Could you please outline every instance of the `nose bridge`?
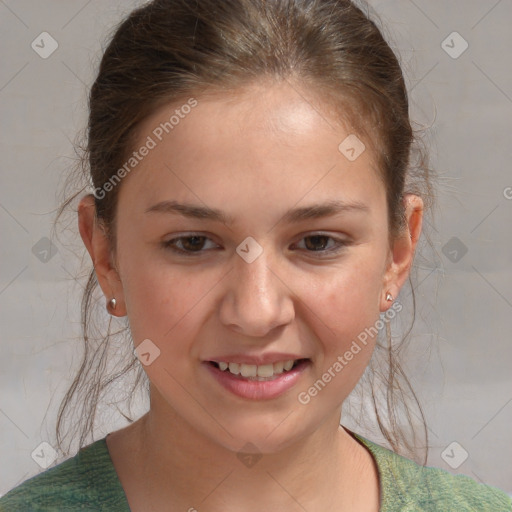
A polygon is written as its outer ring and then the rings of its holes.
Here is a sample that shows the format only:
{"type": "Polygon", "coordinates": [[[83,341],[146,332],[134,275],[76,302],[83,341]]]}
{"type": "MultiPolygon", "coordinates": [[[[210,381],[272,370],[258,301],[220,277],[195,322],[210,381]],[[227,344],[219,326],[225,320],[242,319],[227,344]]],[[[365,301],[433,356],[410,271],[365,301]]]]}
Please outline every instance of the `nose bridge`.
{"type": "Polygon", "coordinates": [[[262,314],[275,301],[277,292],[275,278],[271,270],[270,252],[264,249],[260,255],[253,261],[249,262],[242,257],[236,262],[234,287],[237,301],[248,309],[252,306],[257,307],[262,314]]]}
{"type": "Polygon", "coordinates": [[[263,302],[270,300],[271,296],[274,292],[273,288],[277,284],[272,280],[276,278],[272,273],[269,259],[264,251],[260,256],[253,261],[249,263],[241,259],[237,264],[236,274],[239,278],[237,282],[238,293],[242,295],[245,303],[249,303],[250,299],[255,299],[263,302]]]}
{"type": "Polygon", "coordinates": [[[235,268],[231,274],[227,296],[224,299],[223,320],[226,325],[236,326],[238,330],[242,330],[245,334],[255,336],[262,336],[276,327],[289,322],[293,316],[293,306],[287,298],[285,292],[286,288],[274,272],[279,272],[269,250],[264,249],[258,257],[250,262],[238,254],[235,257],[235,268]]]}

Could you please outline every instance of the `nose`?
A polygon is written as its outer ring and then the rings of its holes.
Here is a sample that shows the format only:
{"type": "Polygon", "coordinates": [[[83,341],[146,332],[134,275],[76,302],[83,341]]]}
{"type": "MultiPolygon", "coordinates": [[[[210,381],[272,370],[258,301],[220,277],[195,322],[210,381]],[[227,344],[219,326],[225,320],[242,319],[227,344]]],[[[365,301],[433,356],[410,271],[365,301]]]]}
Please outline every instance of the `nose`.
{"type": "Polygon", "coordinates": [[[293,293],[285,279],[280,275],[278,265],[267,257],[267,251],[264,250],[260,256],[250,263],[236,254],[234,263],[235,267],[229,274],[227,287],[222,300],[219,313],[221,322],[227,327],[247,336],[258,337],[266,336],[274,330],[290,323],[295,315],[294,305],[292,297],[293,293]]]}

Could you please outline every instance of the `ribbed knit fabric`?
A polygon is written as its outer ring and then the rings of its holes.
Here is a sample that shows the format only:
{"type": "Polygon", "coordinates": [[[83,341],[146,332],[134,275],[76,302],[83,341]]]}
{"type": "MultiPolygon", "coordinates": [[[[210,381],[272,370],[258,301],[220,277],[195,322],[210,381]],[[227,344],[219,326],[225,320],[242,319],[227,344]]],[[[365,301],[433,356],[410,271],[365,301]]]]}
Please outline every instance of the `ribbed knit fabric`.
{"type": "Polygon", "coordinates": [[[479,483],[466,475],[454,475],[442,469],[418,465],[414,462],[372,442],[360,436],[355,435],[370,451],[376,461],[379,473],[381,493],[381,503],[379,512],[416,512],[420,511],[437,512],[512,512],[512,498],[499,489],[479,483]]]}
{"type": "Polygon", "coordinates": [[[70,512],[74,511],[91,512],[130,512],[126,496],[119,480],[108,450],[105,437],[83,448],[74,456],[52,467],[25,481],[4,495],[0,500],[0,512],[70,512]]]}
{"type": "MultiPolygon", "coordinates": [[[[91,511],[131,512],[127,500],[110,457],[105,437],[83,448],[73,457],[25,481],[0,498],[0,512],[58,512],[91,511]]],[[[481,484],[466,476],[452,474],[440,469],[422,466],[358,435],[354,435],[373,455],[378,468],[381,490],[381,501],[380,512],[512,512],[512,499],[504,492],[493,487],[481,484]]]]}

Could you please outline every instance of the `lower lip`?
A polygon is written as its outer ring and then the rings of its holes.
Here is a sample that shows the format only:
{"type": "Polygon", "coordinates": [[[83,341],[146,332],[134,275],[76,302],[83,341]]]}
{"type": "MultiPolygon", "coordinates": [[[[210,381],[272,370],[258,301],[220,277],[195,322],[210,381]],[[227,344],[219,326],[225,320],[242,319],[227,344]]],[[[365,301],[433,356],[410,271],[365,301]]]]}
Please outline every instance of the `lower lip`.
{"type": "Polygon", "coordinates": [[[294,386],[297,382],[304,371],[310,366],[310,360],[304,360],[288,371],[278,375],[271,380],[262,381],[250,380],[239,375],[235,375],[228,371],[222,371],[211,363],[207,362],[203,363],[220,384],[225,388],[240,397],[252,400],[264,400],[276,398],[294,386]]]}

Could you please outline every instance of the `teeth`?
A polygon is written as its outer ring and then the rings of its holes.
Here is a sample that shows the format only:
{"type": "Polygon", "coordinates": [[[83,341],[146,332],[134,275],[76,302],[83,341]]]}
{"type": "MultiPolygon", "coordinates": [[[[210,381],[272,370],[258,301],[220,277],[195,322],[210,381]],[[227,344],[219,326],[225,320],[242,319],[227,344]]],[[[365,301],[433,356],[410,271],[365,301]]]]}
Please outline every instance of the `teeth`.
{"type": "Polygon", "coordinates": [[[228,364],[229,370],[230,372],[236,375],[240,374],[240,365],[237,363],[230,363],[228,364]]]}
{"type": "Polygon", "coordinates": [[[288,371],[292,368],[294,361],[286,361],[284,364],[284,370],[288,371]]]}
{"type": "Polygon", "coordinates": [[[257,376],[257,369],[258,367],[254,365],[242,364],[240,366],[240,372],[243,377],[253,377],[257,376]]]}
{"type": "Polygon", "coordinates": [[[274,373],[278,374],[283,372],[284,366],[284,362],[273,363],[273,369],[274,373]]]}
{"type": "Polygon", "coordinates": [[[275,364],[257,365],[222,362],[218,362],[219,369],[222,371],[228,370],[232,374],[237,375],[241,374],[242,376],[247,378],[254,377],[258,377],[269,378],[287,371],[291,370],[296,360],[289,360],[273,363],[275,364]]]}
{"type": "Polygon", "coordinates": [[[274,373],[274,371],[273,364],[268,364],[266,365],[258,366],[257,369],[257,376],[262,377],[272,377],[274,373]]]}

